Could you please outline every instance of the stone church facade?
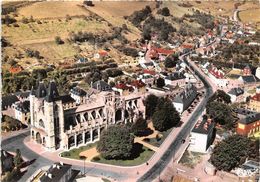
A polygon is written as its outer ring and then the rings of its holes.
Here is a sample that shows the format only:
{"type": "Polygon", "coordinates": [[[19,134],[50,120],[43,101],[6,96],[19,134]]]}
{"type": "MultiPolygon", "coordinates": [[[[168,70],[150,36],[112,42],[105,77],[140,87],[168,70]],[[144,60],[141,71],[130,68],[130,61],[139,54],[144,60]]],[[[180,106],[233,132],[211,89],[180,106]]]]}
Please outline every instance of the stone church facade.
{"type": "Polygon", "coordinates": [[[99,140],[101,132],[110,125],[131,122],[135,122],[138,116],[145,117],[145,107],[143,103],[144,96],[139,93],[135,93],[124,96],[120,96],[113,92],[104,92],[104,91],[89,95],[85,92],[78,92],[79,89],[73,90],[73,99],[70,95],[60,96],[57,89],[55,82],[51,81],[46,89],[45,85],[41,82],[36,90],[32,90],[30,96],[31,126],[31,139],[43,145],[47,150],[54,151],[61,148],[66,150],[86,144],[95,142],[99,140]],[[80,103],[75,101],[75,96],[81,97],[80,103]]]}

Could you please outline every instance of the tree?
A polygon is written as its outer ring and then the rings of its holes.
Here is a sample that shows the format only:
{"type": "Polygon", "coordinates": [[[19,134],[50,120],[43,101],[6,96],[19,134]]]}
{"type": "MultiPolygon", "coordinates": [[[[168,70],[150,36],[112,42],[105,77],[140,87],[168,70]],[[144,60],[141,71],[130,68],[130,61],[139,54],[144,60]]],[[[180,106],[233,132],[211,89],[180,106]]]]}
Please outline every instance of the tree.
{"type": "Polygon", "coordinates": [[[152,94],[150,94],[150,96],[149,94],[145,100],[145,104],[144,102],[146,109],[146,117],[149,118],[152,116],[156,109],[157,104],[158,100],[158,97],[152,94]]]}
{"type": "Polygon", "coordinates": [[[14,163],[15,167],[19,168],[21,165],[23,161],[23,158],[22,160],[20,149],[16,149],[16,156],[14,158],[14,163]]]}
{"type": "Polygon", "coordinates": [[[161,88],[165,86],[165,80],[164,79],[160,77],[160,78],[157,79],[156,84],[158,88],[161,88]]]}
{"type": "Polygon", "coordinates": [[[57,45],[62,44],[65,42],[58,36],[56,36],[55,39],[56,44],[59,44],[57,45]]]}
{"type": "Polygon", "coordinates": [[[136,136],[142,135],[143,132],[147,129],[148,125],[146,120],[141,117],[140,117],[132,124],[131,128],[131,132],[132,132],[136,135],[138,135],[136,136]]]}
{"type": "Polygon", "coordinates": [[[105,130],[101,133],[100,141],[98,142],[97,147],[98,152],[100,152],[101,156],[105,158],[106,159],[125,159],[131,156],[132,148],[133,148],[134,138],[130,133],[130,131],[128,127],[117,125],[112,125],[114,126],[110,126],[105,130]]]}
{"type": "Polygon", "coordinates": [[[222,90],[218,90],[210,97],[208,102],[216,101],[221,102],[223,102],[227,104],[231,103],[231,97],[222,90]]]}
{"type": "Polygon", "coordinates": [[[168,99],[162,98],[160,98],[158,102],[156,110],[152,117],[152,120],[154,128],[159,131],[164,131],[172,127],[177,125],[180,121],[180,117],[179,114],[173,106],[172,102],[168,99]]]}
{"type": "Polygon", "coordinates": [[[166,7],[162,8],[162,9],[158,11],[158,14],[160,14],[164,16],[170,16],[170,10],[166,7]]]}
{"type": "Polygon", "coordinates": [[[94,6],[93,2],[91,1],[87,1],[89,0],[85,1],[84,0],[84,4],[88,6],[94,6]]]}
{"type": "Polygon", "coordinates": [[[171,68],[176,66],[178,58],[178,55],[177,57],[177,61],[175,57],[177,56],[169,56],[164,60],[164,64],[166,68],[171,68]]]}
{"type": "Polygon", "coordinates": [[[213,150],[213,152],[210,158],[211,163],[219,170],[230,171],[236,167],[244,163],[247,158],[250,159],[258,159],[259,157],[259,146],[257,141],[254,141],[249,138],[245,136],[235,135],[233,135],[222,141],[217,144],[213,150]]]}
{"type": "Polygon", "coordinates": [[[214,101],[207,104],[206,109],[207,114],[209,114],[212,119],[213,117],[213,120],[228,129],[232,129],[233,128],[233,124],[234,118],[232,116],[232,111],[230,106],[224,103],[214,101]]]}

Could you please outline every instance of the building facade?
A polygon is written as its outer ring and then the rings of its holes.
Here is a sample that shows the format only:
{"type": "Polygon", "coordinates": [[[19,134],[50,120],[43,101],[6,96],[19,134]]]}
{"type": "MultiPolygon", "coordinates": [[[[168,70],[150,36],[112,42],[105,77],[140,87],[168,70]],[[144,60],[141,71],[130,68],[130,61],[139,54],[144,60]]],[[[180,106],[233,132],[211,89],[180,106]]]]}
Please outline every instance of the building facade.
{"type": "Polygon", "coordinates": [[[189,83],[185,88],[184,91],[177,95],[173,100],[173,104],[176,109],[179,113],[181,113],[189,107],[196,97],[197,95],[197,89],[193,84],[189,83]]]}
{"type": "Polygon", "coordinates": [[[251,98],[249,102],[248,107],[249,109],[257,112],[260,112],[260,91],[257,90],[257,93],[252,97],[251,98]]]}
{"type": "Polygon", "coordinates": [[[201,122],[201,120],[197,122],[194,128],[192,129],[190,139],[190,143],[189,150],[192,151],[197,152],[206,153],[209,147],[213,141],[214,137],[214,130],[215,124],[211,121],[213,120],[204,118],[201,122]]]}
{"type": "Polygon", "coordinates": [[[250,114],[243,118],[238,121],[237,129],[237,133],[241,135],[249,136],[253,135],[258,132],[260,131],[260,113],[250,113],[250,114]]]}
{"type": "Polygon", "coordinates": [[[244,90],[242,88],[238,87],[234,88],[232,88],[228,93],[228,94],[231,98],[231,101],[232,103],[237,102],[242,102],[244,98],[243,96],[244,92],[244,90]]]}
{"type": "Polygon", "coordinates": [[[143,95],[136,93],[123,96],[118,95],[113,92],[101,92],[88,96],[84,102],[78,105],[76,102],[70,95],[60,96],[56,87],[55,82],[50,82],[48,88],[41,82],[36,90],[32,90],[30,96],[31,126],[31,138],[45,147],[49,150],[54,151],[60,148],[66,150],[99,140],[101,131],[111,125],[121,123],[133,122],[140,116],[145,116],[145,107],[143,103],[143,95]]]}

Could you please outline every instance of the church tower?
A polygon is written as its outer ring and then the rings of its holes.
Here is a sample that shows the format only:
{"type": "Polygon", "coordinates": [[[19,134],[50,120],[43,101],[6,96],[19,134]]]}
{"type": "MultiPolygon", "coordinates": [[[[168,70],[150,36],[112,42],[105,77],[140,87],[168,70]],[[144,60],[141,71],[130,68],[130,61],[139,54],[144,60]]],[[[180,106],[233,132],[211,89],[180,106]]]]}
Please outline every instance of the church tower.
{"type": "Polygon", "coordinates": [[[48,149],[52,151],[57,150],[60,146],[60,142],[63,130],[62,129],[64,125],[63,108],[62,102],[59,95],[55,82],[51,81],[46,89],[43,82],[40,82],[38,87],[35,92],[32,88],[30,97],[31,115],[31,134],[32,138],[38,143],[44,145],[48,149]]]}

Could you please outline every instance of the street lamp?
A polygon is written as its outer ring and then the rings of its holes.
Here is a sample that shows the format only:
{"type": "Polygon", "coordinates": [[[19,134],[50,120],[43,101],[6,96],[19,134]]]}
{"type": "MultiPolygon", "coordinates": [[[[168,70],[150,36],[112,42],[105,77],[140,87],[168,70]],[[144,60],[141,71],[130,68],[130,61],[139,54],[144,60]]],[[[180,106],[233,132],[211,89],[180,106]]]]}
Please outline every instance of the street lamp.
{"type": "Polygon", "coordinates": [[[85,161],[87,157],[85,156],[80,156],[80,159],[84,161],[84,176],[85,174],[85,161]]]}

